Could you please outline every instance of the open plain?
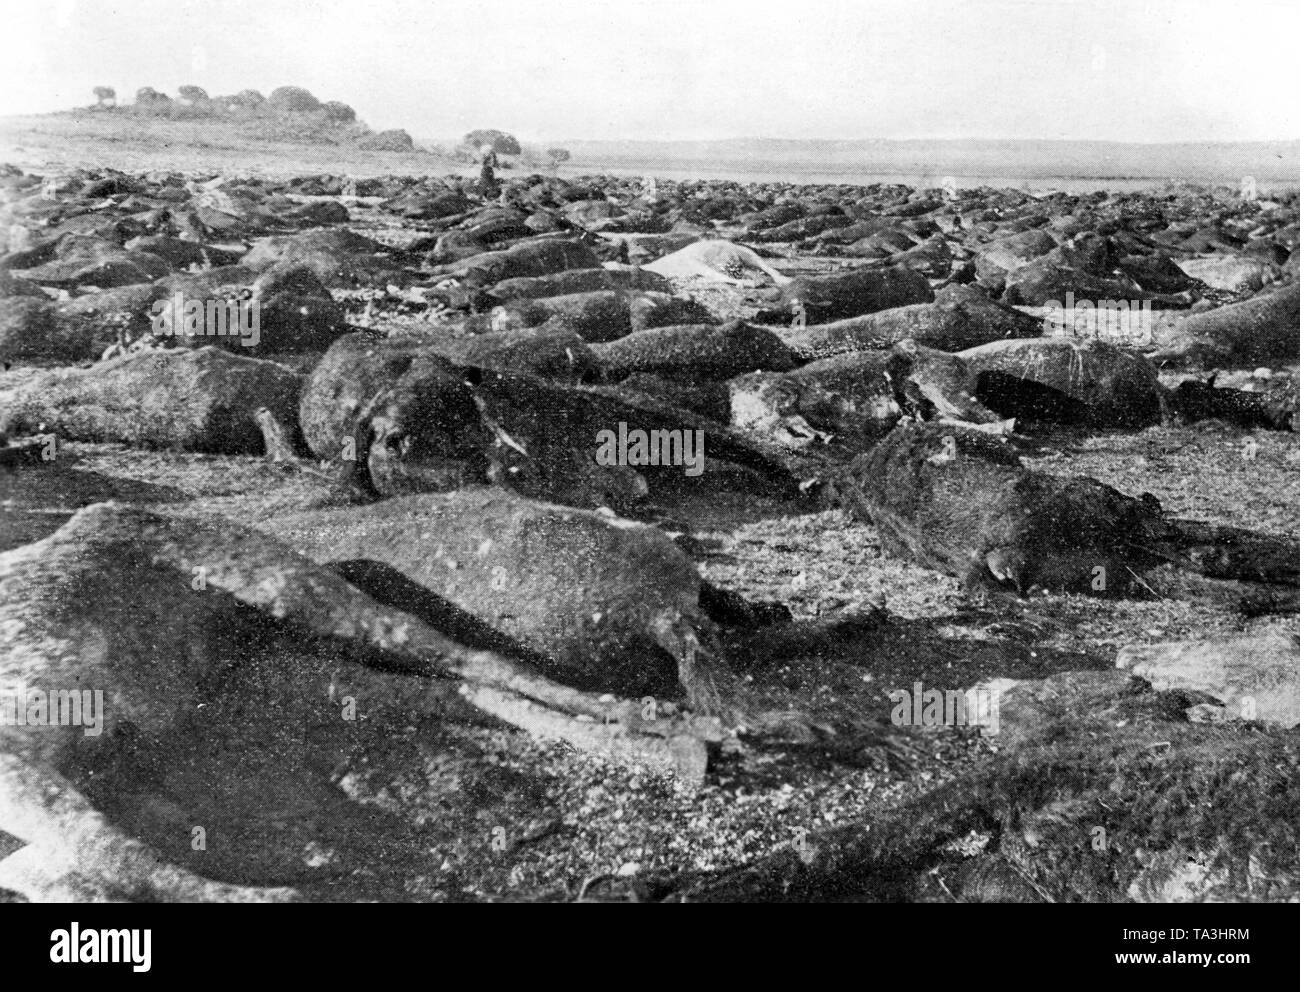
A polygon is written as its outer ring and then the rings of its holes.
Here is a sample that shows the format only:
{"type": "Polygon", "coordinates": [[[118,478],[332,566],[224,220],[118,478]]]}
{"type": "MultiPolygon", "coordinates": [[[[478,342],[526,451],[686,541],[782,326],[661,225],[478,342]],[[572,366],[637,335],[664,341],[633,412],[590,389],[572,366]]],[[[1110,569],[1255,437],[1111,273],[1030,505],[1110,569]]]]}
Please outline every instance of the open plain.
{"type": "Polygon", "coordinates": [[[0,188],[0,702],[21,697],[0,729],[0,898],[286,900],[1294,901],[1300,898],[1300,522],[1300,446],[1293,431],[1300,360],[1300,197],[1283,185],[1144,181],[1140,189],[1051,192],[1026,185],[746,182],[515,164],[484,183],[479,166],[419,150],[388,152],[244,139],[184,123],[143,124],[86,114],[6,121],[0,188]],[[103,690],[102,733],[53,718],[57,691],[103,690]],[[209,314],[236,300],[256,311],[257,334],[215,333],[209,314]],[[953,717],[954,693],[994,700],[995,719],[953,717]],[[685,471],[681,439],[702,438],[703,471],[685,471]],[[618,459],[598,457],[603,431],[620,438],[618,459]]]}

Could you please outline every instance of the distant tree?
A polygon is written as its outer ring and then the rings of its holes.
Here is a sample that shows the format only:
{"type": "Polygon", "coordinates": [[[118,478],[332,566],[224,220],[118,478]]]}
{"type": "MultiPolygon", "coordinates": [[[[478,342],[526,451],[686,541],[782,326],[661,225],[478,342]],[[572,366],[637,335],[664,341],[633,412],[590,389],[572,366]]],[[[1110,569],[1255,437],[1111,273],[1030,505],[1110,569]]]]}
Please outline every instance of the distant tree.
{"type": "Polygon", "coordinates": [[[266,99],[258,90],[247,89],[230,96],[221,96],[213,98],[212,102],[228,111],[237,112],[244,112],[256,110],[266,104],[266,99]]]}
{"type": "Polygon", "coordinates": [[[464,143],[473,149],[480,150],[486,146],[496,153],[506,155],[521,155],[521,148],[518,141],[514,136],[498,130],[490,129],[479,129],[467,133],[464,138],[464,143]]]}
{"type": "Polygon", "coordinates": [[[205,104],[209,101],[209,97],[205,90],[200,87],[192,85],[184,85],[179,87],[178,94],[181,99],[193,105],[205,104]]]}
{"type": "Polygon", "coordinates": [[[110,108],[116,106],[116,95],[114,87],[97,86],[92,89],[97,101],[96,107],[101,108],[110,108]]]}
{"type": "Polygon", "coordinates": [[[570,160],[571,154],[567,149],[560,148],[547,149],[546,153],[554,166],[570,160]]]}
{"type": "Polygon", "coordinates": [[[269,104],[276,110],[292,113],[304,113],[319,110],[321,106],[320,101],[306,89],[294,86],[282,86],[272,91],[268,99],[269,104]]]}
{"type": "Polygon", "coordinates": [[[348,105],[338,101],[328,101],[321,106],[326,118],[330,123],[349,124],[356,121],[356,111],[348,105]]]}
{"type": "Polygon", "coordinates": [[[364,150],[402,152],[414,150],[414,143],[408,133],[401,129],[392,129],[364,137],[358,141],[357,147],[364,150]]]}
{"type": "Polygon", "coordinates": [[[151,87],[146,86],[137,90],[135,97],[135,103],[143,108],[154,109],[168,106],[172,103],[171,98],[164,93],[157,91],[151,87]]]}

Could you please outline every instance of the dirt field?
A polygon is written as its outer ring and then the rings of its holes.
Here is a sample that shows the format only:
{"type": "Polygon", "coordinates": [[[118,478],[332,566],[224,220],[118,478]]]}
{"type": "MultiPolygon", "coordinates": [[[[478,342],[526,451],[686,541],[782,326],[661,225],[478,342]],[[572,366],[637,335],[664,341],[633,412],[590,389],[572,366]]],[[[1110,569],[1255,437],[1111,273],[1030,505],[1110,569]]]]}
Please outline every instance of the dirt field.
{"type": "MultiPolygon", "coordinates": [[[[670,775],[630,770],[564,744],[544,743],[486,718],[481,725],[451,724],[415,712],[397,735],[369,741],[363,762],[332,769],[330,778],[355,806],[384,814],[403,832],[335,878],[299,882],[309,899],[403,898],[438,901],[517,899],[568,900],[610,888],[639,899],[685,874],[737,867],[877,818],[985,766],[1000,750],[999,740],[968,728],[914,728],[906,758],[886,744],[894,690],[925,686],[965,690],[992,678],[1039,680],[1062,671],[1109,671],[1120,647],[1270,629],[1300,634],[1300,617],[1250,617],[1171,599],[1105,599],[1040,591],[1010,608],[969,598],[955,579],[884,554],[875,528],[845,513],[731,490],[643,507],[640,516],[679,536],[707,580],[750,599],[785,604],[796,622],[788,633],[730,633],[728,659],[765,709],[798,711],[828,724],[877,725],[881,740],[848,756],[823,743],[760,748],[740,759],[718,756],[698,789],[670,775]]],[[[1129,495],[1152,493],[1168,514],[1300,539],[1300,444],[1291,432],[1252,431],[1215,422],[1127,431],[1044,426],[1035,436],[1042,448],[1028,465],[1045,474],[1091,476],[1129,495]],[[1258,445],[1253,459],[1242,455],[1248,438],[1258,445]]],[[[141,482],[169,495],[150,503],[160,513],[214,519],[281,534],[279,523],[300,510],[345,505],[324,478],[262,458],[142,450],[119,444],[71,442],[60,453],[60,466],[101,479],[102,489],[38,485],[15,473],[0,474],[0,505],[13,514],[6,549],[50,534],[81,507],[141,482]]],[[[0,131],[0,157],[39,170],[56,161],[66,166],[223,171],[279,176],[326,171],[356,175],[448,175],[453,164],[426,154],[354,153],[340,160],[330,148],[240,146],[233,135],[194,133],[183,146],[159,151],[142,134],[104,132],[89,118],[10,119],[0,131]]],[[[348,229],[400,248],[436,228],[381,212],[377,200],[350,201],[348,229]]],[[[752,318],[767,302],[749,289],[675,279],[673,290],[701,301],[721,318],[752,318]]],[[[142,792],[89,795],[111,819],[144,836],[156,836],[166,810],[142,792]]],[[[250,807],[270,803],[256,818],[264,841],[296,816],[291,802],[277,812],[265,789],[286,770],[268,770],[232,788],[250,807]]],[[[855,259],[768,245],[768,262],[785,275],[838,271],[855,259]]],[[[430,316],[382,303],[367,321],[376,335],[430,326],[430,316]]],[[[355,326],[382,288],[333,292],[355,326]]],[[[177,840],[162,853],[201,873],[204,863],[177,840]]],[[[949,901],[943,873],[914,898],[949,901]]],[[[2,391],[31,371],[17,368],[0,375],[2,391]]],[[[1173,386],[1186,374],[1164,371],[1161,381],[1173,386]]]]}

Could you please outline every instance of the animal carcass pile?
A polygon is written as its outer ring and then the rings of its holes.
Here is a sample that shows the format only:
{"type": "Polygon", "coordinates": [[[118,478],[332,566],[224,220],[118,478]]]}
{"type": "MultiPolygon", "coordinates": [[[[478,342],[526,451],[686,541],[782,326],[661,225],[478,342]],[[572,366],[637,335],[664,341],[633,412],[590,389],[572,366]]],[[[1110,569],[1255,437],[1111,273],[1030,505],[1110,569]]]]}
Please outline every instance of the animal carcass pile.
{"type": "Polygon", "coordinates": [[[1300,643],[1300,450],[1293,435],[1300,354],[1299,201],[1244,200],[1221,190],[1042,196],[1008,190],[751,184],[522,176],[485,191],[460,177],[257,177],[75,171],[43,177],[4,167],[0,191],[0,899],[280,901],[342,899],[1180,901],[1300,899],[1300,643]]]}

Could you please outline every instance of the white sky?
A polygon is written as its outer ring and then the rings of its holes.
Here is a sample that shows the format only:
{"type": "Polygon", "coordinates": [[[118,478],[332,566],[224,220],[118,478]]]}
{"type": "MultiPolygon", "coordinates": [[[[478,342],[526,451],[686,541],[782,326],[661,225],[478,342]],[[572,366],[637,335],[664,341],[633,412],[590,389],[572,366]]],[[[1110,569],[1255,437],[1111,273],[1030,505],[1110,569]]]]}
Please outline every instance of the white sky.
{"type": "Polygon", "coordinates": [[[294,84],[351,104],[372,127],[404,127],[418,138],[458,135],[474,127],[497,127],[529,140],[644,138],[1054,138],[1137,141],[1300,139],[1300,105],[1294,84],[1300,26],[1297,0],[802,0],[370,0],[0,0],[0,28],[7,37],[0,69],[0,113],[42,112],[91,103],[93,85],[113,85],[122,100],[146,84],[173,95],[180,84],[198,84],[213,94],[294,84]]]}

